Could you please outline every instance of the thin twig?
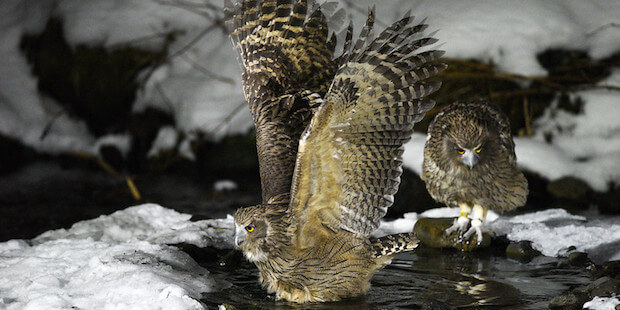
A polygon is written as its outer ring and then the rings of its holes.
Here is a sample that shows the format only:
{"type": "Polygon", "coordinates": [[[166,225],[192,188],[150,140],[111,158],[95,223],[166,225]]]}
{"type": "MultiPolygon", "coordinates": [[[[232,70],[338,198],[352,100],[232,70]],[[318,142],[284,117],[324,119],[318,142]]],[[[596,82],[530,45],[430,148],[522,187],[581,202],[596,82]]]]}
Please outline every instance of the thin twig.
{"type": "Polygon", "coordinates": [[[587,33],[586,32],[586,36],[591,36],[602,30],[606,28],[616,27],[620,27],[620,23],[612,22],[598,27],[592,31],[587,33]]]}
{"type": "Polygon", "coordinates": [[[217,19],[220,17],[215,17],[217,13],[221,12],[221,8],[207,2],[199,3],[195,3],[188,1],[176,0],[166,1],[160,0],[156,0],[157,3],[164,5],[173,6],[177,7],[206,18],[206,19],[211,20],[217,19]],[[203,8],[203,10],[200,9],[203,8]]]}
{"type": "Polygon", "coordinates": [[[158,39],[162,37],[167,38],[179,33],[181,32],[179,31],[170,31],[166,32],[163,32],[155,33],[139,37],[109,45],[109,46],[106,47],[112,50],[125,46],[131,46],[138,43],[151,40],[158,39]]]}
{"type": "Polygon", "coordinates": [[[532,135],[530,122],[531,124],[531,117],[529,109],[528,97],[524,95],[523,100],[523,109],[525,125],[525,132],[527,136],[528,136],[532,135]]]}
{"type": "Polygon", "coordinates": [[[170,111],[170,113],[175,113],[175,111],[174,106],[169,98],[164,91],[159,82],[156,82],[155,84],[155,88],[162,98],[163,101],[169,109],[170,111]]]}
{"type": "Polygon", "coordinates": [[[191,64],[194,68],[201,72],[208,77],[222,82],[227,84],[234,85],[235,83],[234,79],[221,75],[219,75],[213,72],[200,64],[197,63],[185,55],[181,55],[182,59],[186,61],[191,64]]]}
{"type": "Polygon", "coordinates": [[[38,140],[44,140],[51,130],[52,127],[55,122],[61,115],[65,113],[65,111],[63,110],[61,110],[59,111],[53,115],[49,122],[48,121],[41,134],[38,140]]]}
{"type": "Polygon", "coordinates": [[[216,133],[228,123],[230,122],[232,118],[238,114],[238,113],[245,108],[246,102],[244,101],[240,103],[213,129],[207,134],[211,137],[215,136],[216,133]]]}
{"type": "Polygon", "coordinates": [[[208,27],[204,29],[197,35],[185,45],[178,50],[170,54],[167,58],[170,59],[178,56],[186,52],[211,31],[220,26],[216,23],[213,23],[208,27]]]}

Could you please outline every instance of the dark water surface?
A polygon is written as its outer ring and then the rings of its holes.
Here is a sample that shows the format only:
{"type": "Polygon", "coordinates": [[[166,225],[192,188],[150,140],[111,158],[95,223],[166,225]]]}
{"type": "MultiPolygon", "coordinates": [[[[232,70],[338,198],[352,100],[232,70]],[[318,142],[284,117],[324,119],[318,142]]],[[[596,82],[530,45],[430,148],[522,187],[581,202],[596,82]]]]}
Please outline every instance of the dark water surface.
{"type": "Polygon", "coordinates": [[[493,253],[482,251],[471,253],[464,253],[453,250],[442,250],[420,247],[414,252],[402,254],[393,260],[392,264],[379,272],[372,278],[372,286],[365,297],[333,303],[301,305],[280,301],[275,301],[272,295],[268,295],[258,284],[256,267],[245,261],[231,270],[212,264],[205,265],[213,274],[232,283],[230,288],[203,296],[203,302],[214,309],[221,305],[234,309],[479,309],[547,309],[550,299],[574,287],[584,286],[593,280],[585,269],[568,265],[564,259],[545,257],[539,257],[528,263],[521,263],[493,253]]]}

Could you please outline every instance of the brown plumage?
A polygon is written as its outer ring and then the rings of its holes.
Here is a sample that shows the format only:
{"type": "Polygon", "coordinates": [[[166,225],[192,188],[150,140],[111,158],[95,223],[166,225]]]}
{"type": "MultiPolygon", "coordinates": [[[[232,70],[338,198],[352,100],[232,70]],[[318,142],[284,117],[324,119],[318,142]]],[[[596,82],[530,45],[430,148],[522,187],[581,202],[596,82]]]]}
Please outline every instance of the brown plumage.
{"type": "Polygon", "coordinates": [[[262,284],[279,298],[297,302],[333,301],[364,294],[368,288],[371,275],[389,262],[395,254],[416,248],[418,241],[413,234],[398,234],[375,239],[369,237],[391,205],[400,182],[402,146],[410,138],[413,126],[435,104],[425,96],[439,89],[440,83],[422,81],[445,69],[445,65],[433,62],[444,54],[438,50],[415,54],[416,49],[436,41],[420,35],[427,25],[413,25],[408,14],[373,39],[374,11],[370,14],[357,42],[352,42],[352,27],[348,26],[342,56],[334,57],[335,38],[328,39],[327,22],[320,8],[309,14],[306,0],[245,0],[228,7],[232,41],[240,55],[243,72],[244,90],[255,120],[263,193],[263,204],[240,209],[235,213],[236,243],[248,259],[258,267],[262,284]]]}
{"type": "Polygon", "coordinates": [[[438,113],[428,128],[428,139],[425,146],[422,177],[430,194],[434,199],[451,207],[460,207],[461,215],[445,233],[450,233],[456,230],[467,240],[476,232],[478,244],[482,239],[481,226],[485,219],[488,210],[501,211],[512,210],[525,204],[528,191],[526,178],[517,168],[513,142],[508,117],[494,105],[483,100],[472,102],[457,102],[447,106],[438,113]],[[465,231],[470,221],[469,216],[473,209],[471,227],[465,231]]]}

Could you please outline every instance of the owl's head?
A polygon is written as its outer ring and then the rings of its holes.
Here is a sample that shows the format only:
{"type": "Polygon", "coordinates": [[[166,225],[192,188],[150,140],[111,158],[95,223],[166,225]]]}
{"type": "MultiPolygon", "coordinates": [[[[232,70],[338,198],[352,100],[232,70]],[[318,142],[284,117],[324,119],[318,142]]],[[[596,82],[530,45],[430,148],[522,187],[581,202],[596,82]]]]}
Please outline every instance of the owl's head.
{"type": "Polygon", "coordinates": [[[234,215],[235,223],[235,245],[242,250],[247,259],[253,262],[258,261],[266,260],[267,256],[267,252],[265,248],[267,236],[271,227],[265,217],[265,209],[262,204],[238,209],[234,215]]]}
{"type": "Polygon", "coordinates": [[[469,115],[455,122],[450,124],[450,129],[444,132],[443,147],[443,153],[455,166],[470,170],[474,169],[489,162],[494,156],[496,148],[497,134],[494,133],[485,122],[469,115]]]}
{"type": "Polygon", "coordinates": [[[237,247],[242,250],[247,259],[253,262],[264,261],[268,258],[269,252],[278,246],[287,244],[286,232],[287,224],[286,218],[287,214],[287,205],[269,205],[262,204],[243,208],[237,210],[234,216],[236,229],[235,234],[235,243],[237,247]]]}

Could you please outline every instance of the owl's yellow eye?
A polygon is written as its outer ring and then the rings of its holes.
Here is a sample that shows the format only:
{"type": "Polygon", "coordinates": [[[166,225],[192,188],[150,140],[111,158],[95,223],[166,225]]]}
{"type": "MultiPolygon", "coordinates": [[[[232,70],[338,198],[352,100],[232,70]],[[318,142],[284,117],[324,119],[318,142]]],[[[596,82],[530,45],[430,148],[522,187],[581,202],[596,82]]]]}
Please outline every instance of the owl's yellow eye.
{"type": "Polygon", "coordinates": [[[475,151],[476,153],[480,153],[482,149],[481,145],[480,147],[476,148],[475,151]]]}
{"type": "Polygon", "coordinates": [[[245,230],[248,232],[253,232],[255,228],[254,227],[254,226],[249,225],[245,227],[245,230]]]}
{"type": "Polygon", "coordinates": [[[465,152],[465,150],[461,149],[457,149],[457,153],[461,155],[463,155],[465,152]]]}

